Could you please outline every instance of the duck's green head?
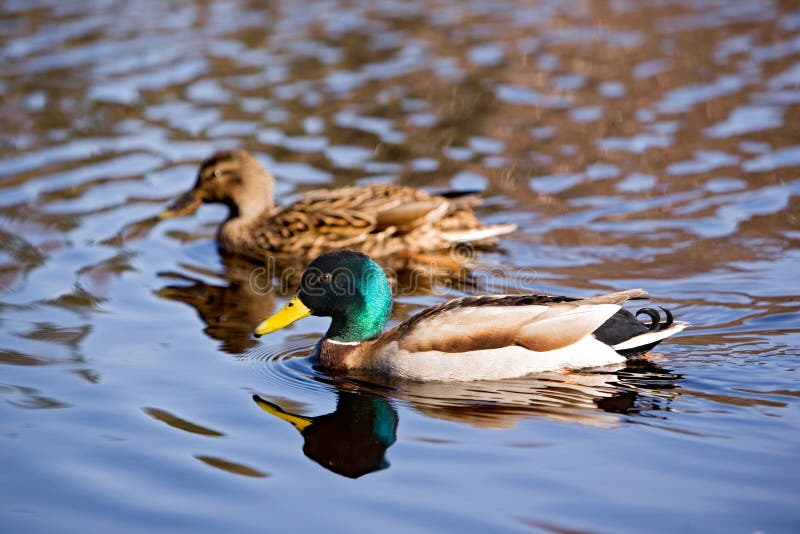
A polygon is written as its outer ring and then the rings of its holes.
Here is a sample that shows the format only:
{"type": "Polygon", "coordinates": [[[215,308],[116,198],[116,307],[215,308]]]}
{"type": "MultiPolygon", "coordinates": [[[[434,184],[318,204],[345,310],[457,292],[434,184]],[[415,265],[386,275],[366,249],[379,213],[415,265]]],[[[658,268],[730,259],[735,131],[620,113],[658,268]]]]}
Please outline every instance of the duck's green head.
{"type": "Polygon", "coordinates": [[[381,333],[389,317],[392,307],[392,297],[389,283],[381,267],[368,256],[362,253],[348,250],[343,250],[324,254],[315,259],[303,272],[298,293],[277,313],[259,325],[255,331],[256,337],[273,332],[309,315],[332,317],[332,323],[324,338],[342,342],[357,342],[376,337],[381,333]]]}

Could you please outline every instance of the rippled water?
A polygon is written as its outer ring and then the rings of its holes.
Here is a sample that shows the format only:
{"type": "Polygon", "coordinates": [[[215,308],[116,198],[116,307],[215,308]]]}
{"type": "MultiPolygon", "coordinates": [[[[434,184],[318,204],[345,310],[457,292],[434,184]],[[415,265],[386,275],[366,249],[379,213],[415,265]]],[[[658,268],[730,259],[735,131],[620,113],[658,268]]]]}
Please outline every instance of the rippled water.
{"type": "Polygon", "coordinates": [[[662,530],[791,532],[800,528],[800,387],[798,383],[800,232],[800,9],[790,1],[360,2],[147,2],[10,0],[0,3],[0,455],[3,473],[0,519],[4,531],[349,529],[353,526],[424,530],[645,531],[662,530]],[[218,148],[253,150],[276,173],[280,200],[311,188],[382,180],[432,188],[485,188],[484,221],[517,223],[522,230],[479,258],[478,285],[456,289],[444,287],[399,297],[393,320],[454,295],[475,291],[530,290],[580,295],[641,286],[694,327],[628,367],[506,381],[447,385],[395,383],[368,376],[329,376],[306,360],[326,321],[316,318],[257,342],[250,329],[285,300],[285,292],[252,287],[253,264],[219,256],[211,236],[225,211],[205,206],[197,217],[156,223],[153,215],[193,182],[198,162],[218,148]]]}

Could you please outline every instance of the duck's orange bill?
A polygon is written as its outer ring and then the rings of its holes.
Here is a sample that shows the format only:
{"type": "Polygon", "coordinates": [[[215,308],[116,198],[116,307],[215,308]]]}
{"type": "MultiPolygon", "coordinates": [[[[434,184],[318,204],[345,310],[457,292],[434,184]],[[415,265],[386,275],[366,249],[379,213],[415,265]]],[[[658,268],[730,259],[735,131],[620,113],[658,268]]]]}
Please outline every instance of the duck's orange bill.
{"type": "Polygon", "coordinates": [[[294,296],[282,309],[264,321],[255,329],[254,334],[257,337],[271,333],[283,328],[294,322],[306,317],[312,313],[311,310],[302,303],[298,296],[294,296]]]}
{"type": "Polygon", "coordinates": [[[202,203],[193,190],[192,190],[185,193],[172,202],[166,209],[159,214],[159,219],[165,219],[173,217],[190,215],[196,211],[202,203]]]}

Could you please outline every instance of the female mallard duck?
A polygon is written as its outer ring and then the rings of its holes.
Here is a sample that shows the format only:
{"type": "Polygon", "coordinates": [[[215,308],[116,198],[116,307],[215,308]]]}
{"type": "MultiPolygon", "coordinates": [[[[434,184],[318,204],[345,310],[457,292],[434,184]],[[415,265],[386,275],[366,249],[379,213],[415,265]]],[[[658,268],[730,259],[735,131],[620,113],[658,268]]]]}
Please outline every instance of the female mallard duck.
{"type": "Polygon", "coordinates": [[[482,225],[470,208],[478,201],[474,198],[448,198],[408,187],[384,184],[311,191],[303,195],[294,203],[284,206],[275,206],[273,195],[274,178],[255,157],[243,150],[217,152],[202,164],[194,187],[175,201],[161,214],[161,218],[193,213],[202,203],[222,203],[229,207],[229,215],[218,231],[218,241],[223,250],[260,260],[273,255],[312,258],[326,251],[349,247],[380,257],[402,252],[413,253],[446,249],[455,243],[474,242],[486,243],[517,228],[511,224],[482,225]]]}
{"type": "Polygon", "coordinates": [[[637,289],[582,299],[534,294],[520,295],[477,296],[456,299],[427,309],[383,333],[392,308],[390,287],[380,266],[367,256],[356,251],[344,250],[322,255],[313,261],[302,274],[299,291],[280,311],[260,324],[255,331],[256,337],[273,332],[309,315],[332,317],[331,325],[316,349],[321,367],[339,370],[366,369],[415,380],[470,380],[512,378],[534,373],[623,363],[626,357],[645,353],[665,338],[684,329],[689,323],[673,322],[671,313],[664,309],[667,318],[661,323],[657,311],[646,307],[634,315],[620,307],[622,302],[647,296],[643,290],[637,289]],[[646,325],[635,317],[642,313],[648,315],[653,321],[646,325]]]}

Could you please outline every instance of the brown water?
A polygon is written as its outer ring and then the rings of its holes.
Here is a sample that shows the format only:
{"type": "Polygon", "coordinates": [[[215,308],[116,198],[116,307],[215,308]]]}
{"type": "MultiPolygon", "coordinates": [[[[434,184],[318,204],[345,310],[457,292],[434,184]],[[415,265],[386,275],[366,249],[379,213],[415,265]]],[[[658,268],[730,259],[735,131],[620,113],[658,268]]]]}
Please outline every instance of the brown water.
{"type": "MultiPolygon", "coordinates": [[[[191,531],[379,528],[445,530],[796,532],[800,526],[800,383],[800,287],[800,7],[789,1],[341,2],[144,2],[20,0],[0,4],[0,445],[2,531],[158,530],[191,531]],[[198,162],[218,148],[253,150],[277,174],[281,201],[309,188],[383,180],[430,188],[485,188],[484,221],[517,223],[522,230],[479,258],[480,291],[531,290],[580,295],[642,286],[693,328],[659,346],[658,354],[624,368],[473,384],[388,384],[372,377],[329,378],[304,359],[327,323],[316,318],[257,342],[249,332],[287,296],[252,283],[254,264],[220,257],[211,238],[224,210],[205,206],[197,217],[154,224],[153,215],[194,180],[198,162]]],[[[393,319],[473,289],[438,289],[399,297],[393,319]]]]}

